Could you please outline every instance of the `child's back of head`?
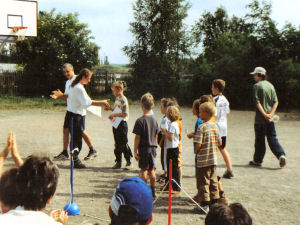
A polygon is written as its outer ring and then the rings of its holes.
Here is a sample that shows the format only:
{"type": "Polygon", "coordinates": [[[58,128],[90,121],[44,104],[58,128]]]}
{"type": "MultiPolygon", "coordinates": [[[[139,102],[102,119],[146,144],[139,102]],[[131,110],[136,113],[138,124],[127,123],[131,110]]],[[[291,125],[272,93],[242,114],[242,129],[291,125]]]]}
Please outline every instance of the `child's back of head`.
{"type": "Polygon", "coordinates": [[[45,208],[48,201],[55,193],[58,181],[59,173],[57,166],[47,157],[29,156],[25,161],[23,165],[19,169],[17,180],[17,185],[18,191],[21,195],[20,202],[20,206],[23,206],[27,210],[38,211],[45,208]]]}
{"type": "Polygon", "coordinates": [[[214,79],[212,83],[214,87],[215,88],[221,93],[223,93],[225,88],[225,84],[226,84],[224,80],[220,79],[214,79]]]}
{"type": "Polygon", "coordinates": [[[152,95],[153,94],[150,94],[149,92],[145,94],[141,97],[141,103],[144,108],[149,111],[154,107],[154,99],[152,95]]]}
{"type": "Polygon", "coordinates": [[[202,95],[199,99],[200,104],[207,102],[211,102],[215,104],[215,101],[212,95],[202,95]]]}
{"type": "Polygon", "coordinates": [[[13,168],[4,172],[1,177],[0,182],[0,200],[1,204],[2,212],[7,212],[12,209],[16,208],[20,203],[19,204],[19,199],[20,197],[17,192],[16,178],[18,173],[18,169],[17,168],[13,168]]]}
{"type": "Polygon", "coordinates": [[[180,112],[178,108],[179,107],[172,105],[174,106],[169,106],[167,109],[167,110],[166,114],[168,119],[172,122],[173,122],[180,119],[180,112]]]}

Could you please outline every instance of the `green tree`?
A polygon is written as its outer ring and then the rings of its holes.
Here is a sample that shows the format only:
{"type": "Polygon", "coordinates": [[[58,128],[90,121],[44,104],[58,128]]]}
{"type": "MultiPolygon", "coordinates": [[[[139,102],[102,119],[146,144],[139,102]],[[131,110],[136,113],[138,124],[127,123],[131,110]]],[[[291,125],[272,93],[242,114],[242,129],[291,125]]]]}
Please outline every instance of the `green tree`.
{"type": "Polygon", "coordinates": [[[16,46],[15,57],[18,63],[24,65],[24,78],[19,85],[22,95],[48,95],[51,90],[64,87],[64,78],[62,74],[62,65],[67,62],[72,64],[77,72],[85,67],[91,68],[94,65],[98,64],[98,53],[99,47],[90,40],[94,39],[91,35],[91,31],[87,29],[87,25],[79,22],[77,13],[71,14],[72,13],[66,14],[56,13],[54,9],[49,12],[41,11],[40,10],[38,20],[38,37],[25,39],[26,40],[16,42],[16,46]]]}
{"type": "Polygon", "coordinates": [[[190,5],[184,0],[162,0],[158,1],[154,0],[137,0],[133,7],[135,21],[130,24],[130,30],[135,38],[132,44],[123,48],[124,52],[129,56],[132,69],[132,76],[131,85],[135,95],[140,95],[148,90],[159,96],[174,95],[178,87],[178,81],[180,77],[180,69],[179,62],[189,51],[189,42],[186,32],[186,28],[183,23],[183,19],[187,17],[187,11],[190,5]]]}

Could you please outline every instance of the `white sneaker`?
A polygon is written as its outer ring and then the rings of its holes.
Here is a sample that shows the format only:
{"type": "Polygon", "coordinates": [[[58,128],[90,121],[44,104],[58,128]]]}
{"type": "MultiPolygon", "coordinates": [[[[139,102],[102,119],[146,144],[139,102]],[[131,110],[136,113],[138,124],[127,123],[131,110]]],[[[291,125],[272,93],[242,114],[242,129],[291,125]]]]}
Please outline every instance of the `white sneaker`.
{"type": "Polygon", "coordinates": [[[279,163],[281,168],[283,168],[286,164],[286,159],[285,155],[281,155],[279,158],[279,163]]]}

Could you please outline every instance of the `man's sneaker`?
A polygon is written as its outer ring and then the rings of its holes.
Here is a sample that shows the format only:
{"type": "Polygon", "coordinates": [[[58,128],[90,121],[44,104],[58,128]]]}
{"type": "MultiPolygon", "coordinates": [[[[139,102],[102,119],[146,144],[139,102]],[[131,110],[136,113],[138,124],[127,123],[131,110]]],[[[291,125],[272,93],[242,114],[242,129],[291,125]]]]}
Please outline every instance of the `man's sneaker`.
{"type": "Polygon", "coordinates": [[[88,160],[93,159],[98,156],[98,155],[97,151],[89,151],[88,155],[84,158],[84,160],[88,160]]]}
{"type": "Polygon", "coordinates": [[[125,167],[124,170],[128,170],[132,169],[132,165],[131,162],[127,162],[125,167]]]}
{"type": "Polygon", "coordinates": [[[54,156],[53,160],[56,161],[64,161],[69,159],[69,157],[68,153],[66,154],[63,152],[62,151],[59,155],[55,156],[54,156]]]}
{"type": "Polygon", "coordinates": [[[120,169],[121,167],[121,163],[118,163],[118,162],[111,168],[114,169],[120,169]]]}
{"type": "Polygon", "coordinates": [[[86,168],[85,164],[82,163],[78,157],[75,161],[74,159],[74,168],[81,169],[82,169],[86,168]]]}
{"type": "Polygon", "coordinates": [[[223,178],[229,179],[233,177],[234,177],[233,172],[228,170],[227,169],[223,175],[223,178]]]}
{"type": "Polygon", "coordinates": [[[249,164],[250,166],[261,167],[261,163],[258,163],[253,160],[254,161],[250,161],[249,164]]]}
{"type": "Polygon", "coordinates": [[[283,155],[282,154],[279,158],[279,163],[281,168],[283,168],[286,164],[286,157],[283,155]]]}

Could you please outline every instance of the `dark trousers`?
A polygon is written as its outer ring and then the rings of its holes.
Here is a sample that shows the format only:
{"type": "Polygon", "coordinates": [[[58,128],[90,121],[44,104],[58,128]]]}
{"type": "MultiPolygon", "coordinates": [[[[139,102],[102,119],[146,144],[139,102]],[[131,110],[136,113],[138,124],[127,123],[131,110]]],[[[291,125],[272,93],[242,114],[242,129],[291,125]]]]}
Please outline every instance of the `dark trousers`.
{"type": "MultiPolygon", "coordinates": [[[[73,120],[73,149],[70,150],[72,150],[76,148],[79,150],[74,152],[74,157],[77,157],[79,154],[82,148],[82,139],[83,123],[82,116],[78,114],[71,113],[70,120],[70,125],[72,120],[73,120]]],[[[72,132],[70,128],[70,134],[72,132]]]]}
{"type": "MultiPolygon", "coordinates": [[[[171,148],[167,149],[167,162],[168,178],[169,181],[169,161],[172,160],[172,178],[180,185],[179,169],[178,162],[179,153],[179,149],[178,147],[176,148],[171,148]]],[[[176,191],[180,191],[181,190],[180,187],[173,182],[172,183],[172,189],[176,191]]]]}
{"type": "Polygon", "coordinates": [[[164,159],[165,152],[164,145],[162,145],[161,150],[161,164],[163,171],[166,171],[167,168],[165,168],[165,157],[164,159]]]}
{"type": "Polygon", "coordinates": [[[117,129],[113,127],[113,132],[115,143],[115,148],[114,152],[115,156],[116,157],[115,162],[121,163],[122,161],[122,153],[124,154],[124,158],[125,158],[127,162],[130,162],[131,157],[133,156],[130,148],[128,145],[128,140],[127,136],[128,132],[128,126],[126,121],[122,121],[117,128],[117,129]]]}
{"type": "Polygon", "coordinates": [[[286,155],[283,149],[278,140],[276,133],[274,122],[270,122],[266,121],[266,123],[260,124],[256,124],[254,125],[255,131],[255,146],[254,161],[258,163],[262,163],[266,151],[265,138],[266,136],[270,148],[273,154],[278,158],[282,155],[286,155]]]}

